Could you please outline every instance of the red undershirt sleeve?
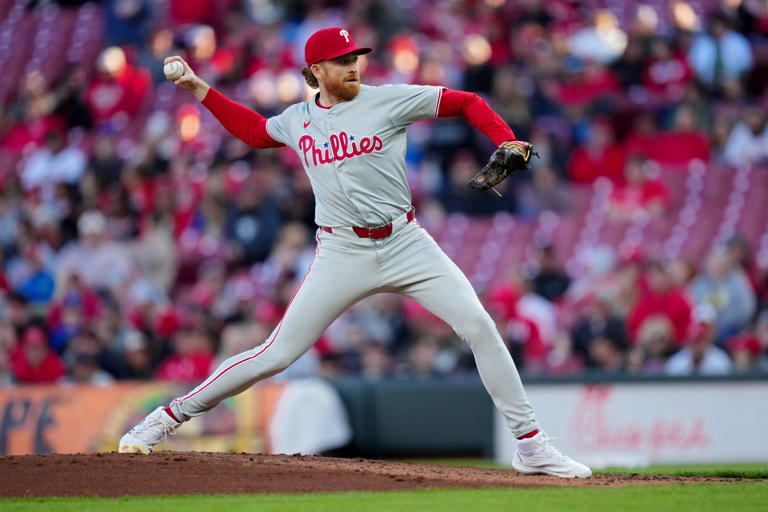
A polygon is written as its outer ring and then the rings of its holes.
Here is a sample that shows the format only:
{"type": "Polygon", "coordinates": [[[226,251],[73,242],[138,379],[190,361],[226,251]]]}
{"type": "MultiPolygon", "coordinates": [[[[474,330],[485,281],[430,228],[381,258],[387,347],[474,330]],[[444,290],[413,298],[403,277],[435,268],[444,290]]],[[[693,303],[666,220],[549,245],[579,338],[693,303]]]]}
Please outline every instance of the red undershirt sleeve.
{"type": "Polygon", "coordinates": [[[496,146],[506,141],[516,140],[514,133],[498,114],[494,112],[486,102],[476,94],[444,88],[438,101],[437,117],[451,117],[460,116],[467,120],[470,124],[490,138],[496,146]]]}
{"type": "Polygon", "coordinates": [[[266,128],[267,118],[248,108],[227,98],[213,88],[210,88],[202,103],[221,123],[230,133],[252,147],[263,149],[264,148],[283,147],[285,144],[277,141],[270,136],[266,128]]]}

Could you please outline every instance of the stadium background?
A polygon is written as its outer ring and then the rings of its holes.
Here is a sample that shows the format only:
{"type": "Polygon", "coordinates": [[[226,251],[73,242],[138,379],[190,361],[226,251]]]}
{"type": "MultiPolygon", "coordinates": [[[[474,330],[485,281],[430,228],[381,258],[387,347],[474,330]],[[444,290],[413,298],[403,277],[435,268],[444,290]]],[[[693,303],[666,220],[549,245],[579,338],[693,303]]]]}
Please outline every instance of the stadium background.
{"type": "MultiPolygon", "coordinates": [[[[360,61],[363,83],[430,83],[480,93],[522,139],[531,140],[541,155],[530,172],[507,180],[499,189],[504,197],[469,192],[465,180],[481,166],[494,147],[462,120],[421,121],[409,129],[408,175],[419,220],[471,279],[503,334],[525,379],[657,379],[661,376],[740,376],[758,380],[768,375],[768,169],[767,82],[768,74],[768,3],[760,1],[504,1],[292,2],[201,0],[70,2],[11,0],[0,3],[0,160],[0,380],[15,398],[37,383],[120,387],[119,381],[172,381],[184,387],[203,379],[218,362],[263,340],[280,318],[313,255],[313,196],[296,155],[285,149],[255,152],[229,135],[193,97],[164,80],[161,62],[167,55],[182,54],[202,77],[231,97],[267,116],[311,95],[300,74],[304,40],[317,28],[342,25],[376,51],[360,61]]],[[[310,352],[277,379],[312,377],[434,385],[443,388],[476,375],[470,353],[444,324],[410,301],[384,294],[363,301],[336,321],[310,352]]],[[[3,418],[14,424],[11,405],[3,418]]]]}

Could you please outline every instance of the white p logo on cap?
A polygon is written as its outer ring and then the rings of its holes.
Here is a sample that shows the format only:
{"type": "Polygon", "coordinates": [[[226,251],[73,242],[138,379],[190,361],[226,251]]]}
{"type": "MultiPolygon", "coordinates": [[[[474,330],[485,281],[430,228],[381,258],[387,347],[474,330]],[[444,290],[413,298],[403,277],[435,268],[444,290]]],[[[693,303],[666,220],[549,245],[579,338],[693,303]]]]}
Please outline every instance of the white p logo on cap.
{"type": "Polygon", "coordinates": [[[349,43],[349,32],[346,30],[342,29],[340,32],[340,35],[344,37],[347,43],[349,43]]]}

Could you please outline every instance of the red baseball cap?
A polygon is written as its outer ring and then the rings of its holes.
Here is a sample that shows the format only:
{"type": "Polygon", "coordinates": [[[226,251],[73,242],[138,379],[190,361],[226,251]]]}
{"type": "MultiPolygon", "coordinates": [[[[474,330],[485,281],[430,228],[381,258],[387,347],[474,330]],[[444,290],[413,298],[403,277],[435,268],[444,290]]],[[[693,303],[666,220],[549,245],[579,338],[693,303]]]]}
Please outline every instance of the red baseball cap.
{"type": "Polygon", "coordinates": [[[357,46],[354,42],[350,33],[345,29],[338,27],[332,27],[320,30],[311,35],[307,41],[305,47],[305,60],[308,66],[323,60],[333,59],[349,53],[365,54],[371,52],[373,48],[357,46]]]}

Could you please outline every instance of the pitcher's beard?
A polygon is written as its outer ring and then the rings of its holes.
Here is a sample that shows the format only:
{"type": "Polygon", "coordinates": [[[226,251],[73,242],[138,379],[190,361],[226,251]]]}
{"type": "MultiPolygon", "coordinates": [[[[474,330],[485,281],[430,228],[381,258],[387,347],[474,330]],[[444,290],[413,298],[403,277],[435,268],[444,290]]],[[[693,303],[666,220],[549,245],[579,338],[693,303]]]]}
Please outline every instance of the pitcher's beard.
{"type": "Polygon", "coordinates": [[[343,101],[348,101],[353,99],[360,92],[360,81],[350,82],[343,80],[338,82],[325,84],[329,94],[343,101]]]}

